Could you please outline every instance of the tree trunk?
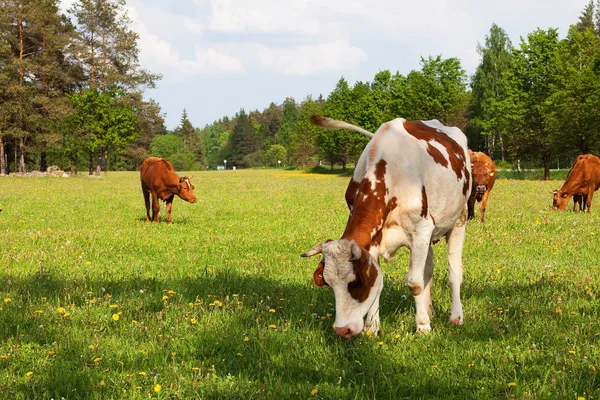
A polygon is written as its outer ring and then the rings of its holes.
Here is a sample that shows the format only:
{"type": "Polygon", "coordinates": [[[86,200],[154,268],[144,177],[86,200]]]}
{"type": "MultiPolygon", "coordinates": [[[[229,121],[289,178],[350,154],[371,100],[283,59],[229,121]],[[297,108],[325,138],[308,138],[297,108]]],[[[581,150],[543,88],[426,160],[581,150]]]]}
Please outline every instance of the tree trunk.
{"type": "Polygon", "coordinates": [[[550,157],[546,154],[545,154],[541,157],[543,158],[544,172],[544,180],[550,180],[550,157]]]}
{"type": "Polygon", "coordinates": [[[105,150],[103,152],[103,157],[104,161],[103,163],[105,174],[106,177],[108,170],[109,167],[108,152],[109,151],[105,150]]]}
{"type": "Polygon", "coordinates": [[[99,150],[97,156],[97,160],[95,176],[100,176],[101,171],[102,157],[102,151],[99,150]]]}
{"type": "Polygon", "coordinates": [[[19,159],[19,172],[26,172],[25,167],[25,138],[21,137],[19,141],[19,154],[20,152],[19,159]]]}
{"type": "Polygon", "coordinates": [[[93,175],[93,166],[94,168],[93,161],[94,153],[91,151],[90,150],[89,157],[89,174],[90,176],[93,175]]]}
{"type": "Polygon", "coordinates": [[[501,154],[501,160],[504,161],[505,161],[505,150],[504,146],[503,137],[501,133],[499,135],[500,146],[501,154]]]}
{"type": "Polygon", "coordinates": [[[6,160],[4,150],[4,145],[2,139],[2,133],[0,130],[0,175],[2,175],[6,174],[6,160]]]}
{"type": "Polygon", "coordinates": [[[46,146],[46,142],[42,141],[44,142],[41,142],[40,155],[40,171],[45,172],[47,169],[47,165],[46,146]]]}
{"type": "Polygon", "coordinates": [[[587,141],[584,138],[580,138],[579,141],[579,149],[581,153],[582,154],[586,154],[589,152],[588,149],[588,145],[587,141]]]}

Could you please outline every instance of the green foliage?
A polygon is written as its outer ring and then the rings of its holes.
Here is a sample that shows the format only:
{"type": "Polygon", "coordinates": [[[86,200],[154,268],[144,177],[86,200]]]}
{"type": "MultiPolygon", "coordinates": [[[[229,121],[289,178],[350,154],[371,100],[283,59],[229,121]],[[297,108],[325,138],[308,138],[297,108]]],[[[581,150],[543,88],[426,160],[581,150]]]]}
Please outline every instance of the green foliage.
{"type": "Polygon", "coordinates": [[[248,166],[244,160],[244,157],[259,150],[260,146],[258,134],[254,130],[249,117],[242,108],[236,117],[236,122],[230,137],[231,155],[232,167],[233,165],[242,166],[248,166]]]}
{"type": "Polygon", "coordinates": [[[191,170],[196,168],[194,154],[185,148],[185,146],[181,138],[173,134],[168,134],[164,135],[158,135],[153,140],[150,147],[150,155],[152,156],[164,158],[171,162],[176,170],[191,170]]]}
{"type": "Polygon", "coordinates": [[[465,269],[461,295],[465,311],[465,325],[457,327],[447,322],[451,301],[444,240],[434,246],[432,334],[415,336],[414,299],[404,283],[409,254],[403,249],[391,262],[382,262],[384,284],[380,311],[383,335],[341,339],[333,333],[334,297],[330,289],[314,287],[312,276],[319,259],[300,259],[298,255],[320,241],[341,236],[349,214],[343,197],[349,178],[279,170],[239,170],[235,173],[203,172],[193,178],[198,203],[192,205],[176,198],[173,204],[173,225],[146,223],[138,172],[116,172],[103,179],[3,178],[0,227],[3,236],[0,261],[0,392],[3,399],[118,399],[251,399],[402,399],[491,399],[508,398],[571,399],[597,397],[600,351],[597,338],[600,327],[599,209],[589,214],[551,212],[551,191],[563,182],[498,180],[489,199],[486,224],[469,221],[463,256],[465,269]]]}
{"type": "Polygon", "coordinates": [[[286,164],[287,156],[287,149],[283,146],[279,144],[275,144],[270,146],[264,155],[264,163],[269,166],[274,167],[280,166],[277,161],[281,161],[281,166],[284,166],[286,164]]]}

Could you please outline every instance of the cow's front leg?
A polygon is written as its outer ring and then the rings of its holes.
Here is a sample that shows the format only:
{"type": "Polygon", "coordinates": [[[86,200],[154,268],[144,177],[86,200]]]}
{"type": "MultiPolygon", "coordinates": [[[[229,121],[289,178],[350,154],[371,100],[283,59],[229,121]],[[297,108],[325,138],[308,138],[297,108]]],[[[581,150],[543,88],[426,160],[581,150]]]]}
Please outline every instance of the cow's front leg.
{"type": "Polygon", "coordinates": [[[484,223],[485,223],[485,217],[487,202],[490,194],[490,190],[486,190],[482,198],[480,209],[481,217],[481,222],[484,223]]]}
{"type": "Polygon", "coordinates": [[[463,325],[463,312],[460,297],[460,291],[462,282],[463,274],[462,252],[465,236],[466,224],[462,224],[461,226],[455,226],[452,231],[447,234],[448,270],[448,275],[452,290],[452,304],[451,309],[450,322],[459,325],[463,325]]]}
{"type": "Polygon", "coordinates": [[[158,196],[156,193],[152,193],[152,221],[157,222],[159,222],[159,212],[160,208],[158,196]]]}
{"type": "Polygon", "coordinates": [[[172,223],[171,212],[172,208],[172,204],[174,197],[173,195],[166,200],[166,207],[167,219],[167,223],[170,224],[172,223]]]}
{"type": "Polygon", "coordinates": [[[142,187],[145,204],[146,210],[146,222],[150,222],[150,192],[146,190],[142,187]]]}
{"type": "Polygon", "coordinates": [[[428,333],[431,329],[430,321],[431,305],[431,281],[433,270],[433,254],[430,242],[432,232],[428,231],[416,236],[411,247],[410,263],[409,270],[406,280],[406,285],[410,290],[413,295],[415,301],[416,311],[415,320],[417,333],[428,333]]]}

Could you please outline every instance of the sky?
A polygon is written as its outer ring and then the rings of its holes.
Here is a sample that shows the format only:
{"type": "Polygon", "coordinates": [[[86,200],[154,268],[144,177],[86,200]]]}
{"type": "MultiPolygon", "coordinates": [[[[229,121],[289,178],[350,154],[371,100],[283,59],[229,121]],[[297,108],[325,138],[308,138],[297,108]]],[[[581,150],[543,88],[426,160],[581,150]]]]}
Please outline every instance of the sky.
{"type": "MultiPolygon", "coordinates": [[[[342,75],[351,85],[358,81],[371,81],[377,72],[388,69],[405,75],[412,70],[419,70],[421,57],[438,56],[459,58],[469,77],[475,70],[480,60],[476,50],[478,43],[483,43],[493,22],[508,32],[514,46],[518,45],[523,37],[537,28],[558,28],[561,39],[565,36],[570,25],[576,23],[588,0],[270,0],[127,0],[127,11],[132,22],[131,29],[139,34],[140,62],[143,67],[162,76],[155,89],[146,90],[145,97],[157,100],[166,116],[167,129],[173,129],[179,124],[184,107],[193,126],[201,128],[224,116],[232,116],[242,108],[247,111],[264,109],[272,102],[280,104],[288,96],[300,101],[309,96],[329,95],[342,75]]],[[[76,0],[62,0],[62,9],[67,9],[76,0]]]]}

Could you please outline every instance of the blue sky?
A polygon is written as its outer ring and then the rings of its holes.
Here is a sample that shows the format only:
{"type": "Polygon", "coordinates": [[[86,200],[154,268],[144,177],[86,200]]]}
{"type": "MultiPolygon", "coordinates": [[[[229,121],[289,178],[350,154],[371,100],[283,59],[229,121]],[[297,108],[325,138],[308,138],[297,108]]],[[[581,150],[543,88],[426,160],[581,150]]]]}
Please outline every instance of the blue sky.
{"type": "MultiPolygon", "coordinates": [[[[157,100],[166,116],[167,128],[172,129],[178,126],[183,108],[187,109],[189,118],[194,126],[201,127],[225,115],[232,116],[241,108],[262,110],[272,102],[280,103],[288,96],[300,101],[308,95],[328,95],[342,75],[352,84],[357,80],[370,81],[378,71],[387,69],[405,74],[420,67],[420,56],[458,57],[470,76],[478,64],[477,44],[482,43],[493,21],[506,30],[514,44],[518,44],[523,36],[537,28],[556,27],[563,38],[570,24],[575,23],[588,0],[343,0],[126,0],[133,30],[139,33],[140,61],[143,67],[164,76],[155,89],[146,91],[146,97],[157,100]]],[[[62,0],[66,9],[75,0],[62,0]]]]}

